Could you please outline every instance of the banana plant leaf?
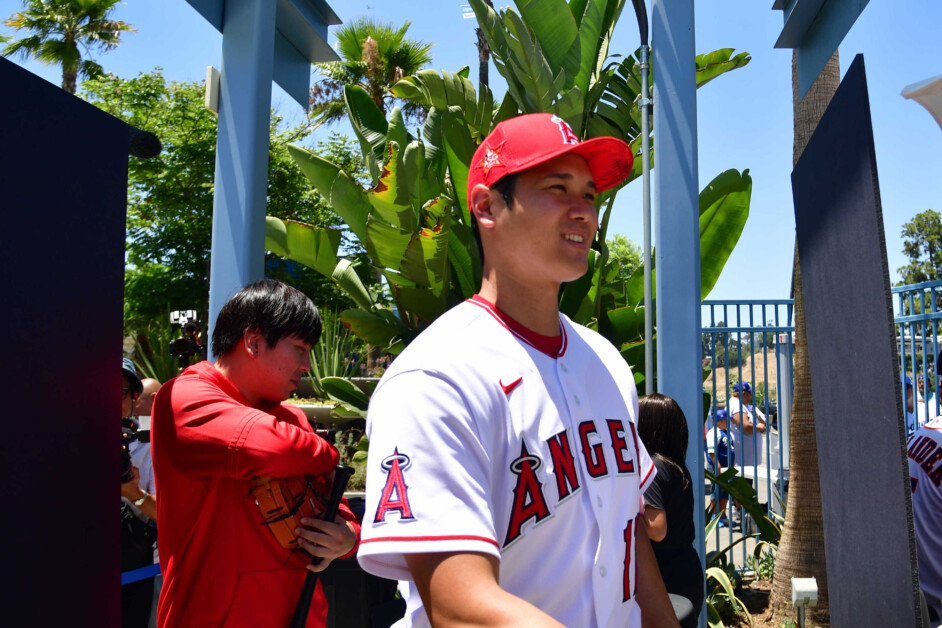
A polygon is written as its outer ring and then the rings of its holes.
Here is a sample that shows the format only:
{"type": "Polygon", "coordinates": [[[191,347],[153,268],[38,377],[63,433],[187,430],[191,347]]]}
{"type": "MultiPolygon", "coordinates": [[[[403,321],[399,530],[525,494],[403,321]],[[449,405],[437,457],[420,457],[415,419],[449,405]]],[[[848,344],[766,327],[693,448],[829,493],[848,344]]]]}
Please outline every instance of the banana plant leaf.
{"type": "Polygon", "coordinates": [[[387,152],[381,173],[374,189],[367,193],[368,200],[375,212],[367,221],[367,226],[378,219],[390,225],[411,233],[415,228],[415,214],[411,206],[411,198],[405,186],[400,186],[399,172],[401,167],[400,152],[399,144],[391,140],[387,146],[387,152]]]}
{"type": "MultiPolygon", "coordinates": [[[[401,261],[404,257],[407,248],[413,236],[413,232],[387,223],[372,215],[367,224],[367,237],[364,241],[368,254],[376,266],[383,269],[394,269],[397,273],[401,261]]],[[[410,282],[415,280],[410,278],[410,282]]]]}
{"type": "Polygon", "coordinates": [[[396,302],[402,310],[407,311],[420,320],[429,323],[433,321],[447,310],[447,304],[444,293],[437,295],[429,288],[424,288],[404,286],[392,286],[396,302]]]}
{"type": "Polygon", "coordinates": [[[751,56],[745,51],[733,56],[734,48],[724,48],[696,56],[696,83],[698,88],[703,86],[719,76],[732,70],[743,67],[751,61],[751,56]]]}
{"type": "MultiPolygon", "coordinates": [[[[360,309],[350,309],[341,313],[341,319],[349,329],[368,344],[379,346],[391,352],[399,353],[393,349],[397,346],[396,341],[408,331],[404,323],[393,314],[387,310],[377,308],[374,312],[360,309]]],[[[402,347],[398,347],[400,352],[402,347]]]]}
{"type": "Polygon", "coordinates": [[[447,220],[443,220],[434,228],[424,228],[411,237],[398,266],[400,273],[416,283],[416,285],[430,288],[433,293],[438,296],[443,294],[448,262],[448,250],[449,232],[447,220]]]}
{"type": "Polygon", "coordinates": [[[372,311],[375,307],[375,301],[355,270],[355,264],[345,259],[339,259],[330,277],[359,307],[367,311],[372,311]]]}
{"type": "Polygon", "coordinates": [[[467,197],[467,188],[471,162],[477,146],[462,119],[460,110],[456,111],[449,110],[443,121],[443,136],[449,171],[452,179],[455,195],[461,210],[462,221],[466,225],[471,225],[471,220],[467,197]]]}
{"type": "Polygon", "coordinates": [[[493,94],[487,86],[481,86],[480,94],[477,94],[473,83],[465,76],[444,71],[422,70],[415,75],[404,78],[391,87],[391,92],[396,96],[429,107],[444,111],[456,106],[462,111],[464,120],[475,137],[482,138],[490,132],[493,109],[493,94]]]}
{"type": "Polygon", "coordinates": [[[289,258],[314,269],[327,277],[331,277],[337,265],[337,254],[341,240],[341,232],[330,228],[318,228],[304,223],[267,216],[266,221],[266,249],[279,256],[289,258]]]}
{"type": "Polygon", "coordinates": [[[331,411],[331,415],[335,418],[347,419],[352,418],[366,418],[366,412],[370,398],[362,392],[359,388],[347,379],[339,377],[325,377],[320,380],[320,385],[331,400],[335,401],[338,405],[331,411]]]}
{"type": "Polygon", "coordinates": [[[579,48],[577,44],[575,59],[570,61],[567,68],[563,62],[570,58],[570,49],[579,41],[579,28],[566,0],[517,0],[516,5],[522,18],[529,25],[544,51],[549,67],[555,70],[565,69],[570,77],[575,77],[579,67],[579,48]]]}
{"type": "Polygon", "coordinates": [[[362,242],[366,237],[366,221],[372,209],[366,195],[362,189],[334,164],[302,147],[290,144],[287,150],[307,178],[324,198],[329,200],[332,208],[344,221],[354,235],[362,242]]]}
{"type": "Polygon", "coordinates": [[[752,184],[748,169],[741,173],[733,168],[717,176],[700,192],[700,229],[701,299],[705,299],[715,285],[731,253],[740,237],[749,214],[752,184]]]}
{"type": "Polygon", "coordinates": [[[481,282],[481,263],[472,229],[461,223],[453,223],[449,235],[448,257],[453,277],[458,285],[459,292],[458,296],[462,299],[467,299],[475,294],[481,282]]]}
{"type": "Polygon", "coordinates": [[[599,319],[599,332],[616,346],[621,346],[627,343],[636,342],[643,339],[644,333],[644,307],[636,307],[627,306],[606,310],[599,319]]]}
{"type": "Polygon", "coordinates": [[[344,88],[344,96],[351,125],[361,145],[361,151],[364,155],[372,177],[374,181],[379,178],[387,141],[388,123],[382,112],[362,87],[347,84],[344,88]]]}

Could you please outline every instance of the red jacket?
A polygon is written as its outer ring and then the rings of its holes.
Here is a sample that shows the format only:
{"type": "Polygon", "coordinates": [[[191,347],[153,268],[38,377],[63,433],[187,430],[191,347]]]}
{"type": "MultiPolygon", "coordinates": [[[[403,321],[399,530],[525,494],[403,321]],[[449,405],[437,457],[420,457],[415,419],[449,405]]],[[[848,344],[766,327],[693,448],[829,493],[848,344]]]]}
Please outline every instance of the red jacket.
{"type": "MultiPolygon", "coordinates": [[[[287,626],[299,597],[309,560],[282,548],[272,533],[262,524],[262,514],[250,496],[250,479],[254,476],[290,477],[303,474],[320,475],[332,471],[339,458],[336,449],[314,433],[301,409],[282,403],[268,412],[252,408],[234,385],[207,361],[192,366],[161,388],[155,400],[152,422],[152,454],[158,494],[158,547],[164,579],[158,606],[159,627],[194,626],[230,627],[287,626]]],[[[306,627],[324,627],[328,608],[319,581],[306,627]]],[[[360,529],[346,502],[341,505],[341,515],[360,529]]]]}

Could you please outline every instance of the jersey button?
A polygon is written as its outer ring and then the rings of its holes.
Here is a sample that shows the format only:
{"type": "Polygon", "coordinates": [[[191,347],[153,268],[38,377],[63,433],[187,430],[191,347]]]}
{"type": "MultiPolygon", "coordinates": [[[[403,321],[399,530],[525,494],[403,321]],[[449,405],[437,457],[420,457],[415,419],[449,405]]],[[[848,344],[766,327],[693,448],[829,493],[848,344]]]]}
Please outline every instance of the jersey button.
{"type": "Polygon", "coordinates": [[[603,501],[601,497],[597,497],[597,503],[599,507],[602,507],[603,505],[603,501]]]}
{"type": "Polygon", "coordinates": [[[605,577],[606,575],[606,570],[604,566],[602,566],[599,568],[599,572],[602,577],[605,577]]]}
{"type": "Polygon", "coordinates": [[[574,395],[574,400],[577,406],[581,406],[581,401],[578,395],[574,395]]]}
{"type": "Polygon", "coordinates": [[[568,373],[568,369],[566,365],[565,364],[561,364],[560,367],[563,372],[568,373]]]}

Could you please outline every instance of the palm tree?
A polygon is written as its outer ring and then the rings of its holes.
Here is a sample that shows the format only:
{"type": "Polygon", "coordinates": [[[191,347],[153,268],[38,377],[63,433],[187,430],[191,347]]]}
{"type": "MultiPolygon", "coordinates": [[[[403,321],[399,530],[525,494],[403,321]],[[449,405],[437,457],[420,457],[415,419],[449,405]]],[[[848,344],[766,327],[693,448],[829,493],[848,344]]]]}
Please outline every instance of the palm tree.
{"type": "MultiPolygon", "coordinates": [[[[407,38],[406,34],[411,24],[408,20],[398,29],[390,23],[380,23],[369,17],[361,17],[337,29],[338,51],[342,61],[313,63],[315,67],[325,78],[315,83],[310,92],[311,115],[316,125],[335,122],[346,117],[343,89],[346,84],[357,85],[366,90],[385,116],[396,99],[390,94],[390,87],[404,77],[412,75],[432,60],[430,52],[433,44],[407,38]]],[[[401,101],[403,114],[412,121],[420,122],[424,117],[424,109],[407,101],[401,101]]]]}
{"type": "MultiPolygon", "coordinates": [[[[816,611],[828,609],[828,591],[822,509],[818,465],[818,453],[804,312],[800,264],[796,244],[793,271],[793,291],[795,314],[794,392],[790,429],[790,473],[785,524],[776,557],[771,598],[775,606],[791,605],[791,577],[814,577],[817,581],[819,595],[816,611]]],[[[836,51],[802,100],[798,97],[797,54],[795,50],[792,61],[794,124],[793,166],[797,163],[840,83],[839,57],[836,51]]]]}
{"type": "MultiPolygon", "coordinates": [[[[105,51],[115,48],[120,42],[121,31],[137,32],[132,26],[122,21],[111,20],[110,16],[119,0],[24,0],[24,10],[13,14],[3,22],[8,27],[29,32],[30,36],[13,41],[3,48],[1,53],[5,58],[17,54],[25,58],[33,57],[43,63],[62,65],[62,88],[73,95],[76,91],[77,76],[81,74],[85,78],[93,78],[103,73],[101,66],[89,58],[83,58],[83,47],[85,57],[95,48],[105,51]]],[[[0,41],[12,39],[7,37],[0,41]]]]}

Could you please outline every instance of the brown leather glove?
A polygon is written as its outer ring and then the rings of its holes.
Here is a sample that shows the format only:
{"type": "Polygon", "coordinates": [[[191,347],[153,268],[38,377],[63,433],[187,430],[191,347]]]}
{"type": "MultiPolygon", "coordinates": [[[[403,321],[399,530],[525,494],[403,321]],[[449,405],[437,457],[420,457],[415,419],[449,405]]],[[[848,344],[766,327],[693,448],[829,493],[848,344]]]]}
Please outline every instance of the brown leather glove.
{"type": "Polygon", "coordinates": [[[264,525],[268,527],[282,546],[287,549],[299,550],[295,529],[301,527],[301,518],[318,518],[324,513],[330,490],[330,484],[326,476],[307,476],[303,475],[283,478],[258,477],[252,478],[252,490],[251,494],[261,511],[264,525]]]}

